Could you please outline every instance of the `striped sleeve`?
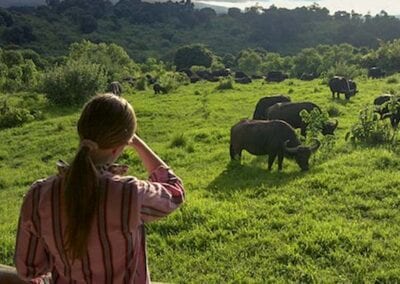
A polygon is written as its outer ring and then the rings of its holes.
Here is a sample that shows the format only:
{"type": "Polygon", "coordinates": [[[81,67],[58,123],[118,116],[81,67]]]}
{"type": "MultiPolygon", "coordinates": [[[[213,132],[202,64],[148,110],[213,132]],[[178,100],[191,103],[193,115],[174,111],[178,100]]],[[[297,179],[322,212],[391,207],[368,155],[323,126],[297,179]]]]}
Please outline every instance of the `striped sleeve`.
{"type": "Polygon", "coordinates": [[[161,166],[151,173],[149,181],[136,181],[139,193],[141,197],[141,217],[144,222],[150,222],[166,216],[179,207],[184,201],[185,194],[182,182],[173,172],[172,170],[161,166]]]}
{"type": "Polygon", "coordinates": [[[25,196],[22,204],[18,226],[15,254],[15,263],[18,274],[19,277],[24,280],[29,280],[33,283],[44,283],[48,277],[47,273],[50,271],[49,264],[48,254],[43,240],[40,236],[40,231],[39,204],[41,183],[37,183],[33,185],[25,196]]]}

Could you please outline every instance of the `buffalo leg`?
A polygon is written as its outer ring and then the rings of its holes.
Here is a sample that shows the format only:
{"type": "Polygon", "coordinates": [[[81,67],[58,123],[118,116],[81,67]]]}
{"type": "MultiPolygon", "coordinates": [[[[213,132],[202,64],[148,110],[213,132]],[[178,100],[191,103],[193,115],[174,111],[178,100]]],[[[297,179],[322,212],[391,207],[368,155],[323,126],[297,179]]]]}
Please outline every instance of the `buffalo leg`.
{"type": "Polygon", "coordinates": [[[301,132],[300,132],[302,136],[306,137],[306,127],[304,126],[305,127],[301,127],[301,132]]]}
{"type": "Polygon", "coordinates": [[[268,158],[268,170],[270,171],[272,168],[272,166],[276,157],[276,154],[270,154],[268,158]]]}
{"type": "Polygon", "coordinates": [[[230,144],[230,154],[231,160],[236,160],[237,155],[239,157],[239,161],[241,157],[241,150],[240,150],[237,152],[235,152],[235,150],[232,144],[230,144]]]}
{"type": "Polygon", "coordinates": [[[278,170],[281,171],[282,169],[282,167],[284,155],[283,153],[278,153],[278,170]]]}

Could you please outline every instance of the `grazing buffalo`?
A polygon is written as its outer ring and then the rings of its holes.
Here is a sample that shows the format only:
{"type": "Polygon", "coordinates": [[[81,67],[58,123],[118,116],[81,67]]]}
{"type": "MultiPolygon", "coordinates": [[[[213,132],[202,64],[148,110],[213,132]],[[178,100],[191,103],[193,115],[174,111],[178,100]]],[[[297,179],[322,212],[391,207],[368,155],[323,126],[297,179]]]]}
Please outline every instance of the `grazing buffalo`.
{"type": "Polygon", "coordinates": [[[244,84],[248,84],[252,82],[252,79],[249,77],[242,77],[240,78],[235,78],[235,82],[237,83],[244,84]]]}
{"type": "Polygon", "coordinates": [[[231,72],[229,68],[225,68],[225,69],[216,70],[211,72],[211,75],[214,77],[227,77],[231,75],[231,72]]]}
{"type": "Polygon", "coordinates": [[[384,94],[379,96],[374,100],[374,104],[376,108],[375,112],[379,113],[382,119],[386,118],[390,118],[390,121],[393,128],[397,128],[398,125],[400,121],[400,106],[398,107],[396,105],[400,103],[400,98],[393,96],[395,95],[388,94],[384,94]],[[394,101],[396,104],[395,110],[390,111],[388,105],[390,101],[394,101]]]}
{"type": "Polygon", "coordinates": [[[320,145],[319,141],[311,147],[303,146],[297,137],[294,129],[286,122],[278,120],[267,121],[261,120],[248,120],[246,119],[239,122],[231,128],[230,147],[230,156],[233,161],[238,156],[240,160],[242,150],[245,150],[254,155],[268,155],[268,170],[271,170],[275,158],[278,157],[278,169],[282,171],[282,165],[284,156],[295,159],[300,168],[304,171],[309,169],[309,164],[308,162],[312,152],[316,151],[320,145]]]}
{"type": "Polygon", "coordinates": [[[127,83],[132,86],[134,86],[136,81],[137,81],[137,79],[131,76],[127,76],[123,78],[122,81],[127,83]]]}
{"type": "Polygon", "coordinates": [[[236,71],[235,74],[235,78],[249,78],[249,76],[245,73],[241,71],[236,71]]]}
{"type": "Polygon", "coordinates": [[[147,74],[145,75],[148,85],[152,85],[152,84],[156,83],[157,79],[153,77],[149,74],[147,74]]]}
{"type": "Polygon", "coordinates": [[[117,81],[114,81],[110,83],[107,90],[108,92],[112,92],[113,94],[117,96],[121,96],[122,92],[122,88],[121,84],[117,81]]]}
{"type": "Polygon", "coordinates": [[[368,70],[368,77],[376,79],[377,78],[381,78],[385,76],[386,74],[386,72],[382,71],[381,68],[377,67],[373,67],[368,70]]]}
{"type": "Polygon", "coordinates": [[[310,81],[318,77],[318,75],[314,73],[302,73],[301,77],[300,75],[300,80],[306,81],[310,81]]]}
{"type": "Polygon", "coordinates": [[[178,71],[187,75],[187,77],[191,78],[189,77],[193,76],[193,72],[188,68],[185,68],[178,71]]]}
{"type": "Polygon", "coordinates": [[[209,71],[205,70],[199,70],[195,72],[196,75],[202,79],[207,80],[211,77],[211,73],[209,71]]]}
{"type": "MultiPolygon", "coordinates": [[[[287,102],[283,103],[279,103],[275,104],[268,108],[267,113],[267,118],[270,120],[274,120],[276,119],[285,121],[289,124],[294,128],[301,128],[301,135],[306,136],[306,132],[307,124],[303,122],[300,112],[303,110],[305,110],[309,112],[316,108],[321,111],[319,107],[315,104],[311,102],[287,102]]],[[[335,130],[339,124],[337,120],[334,122],[328,122],[323,126],[322,133],[324,135],[333,135],[335,130]]]]}
{"type": "Polygon", "coordinates": [[[159,84],[160,83],[155,83],[153,86],[154,94],[165,94],[167,93],[167,89],[159,84]]]}
{"type": "Polygon", "coordinates": [[[339,98],[339,93],[344,93],[347,100],[349,100],[351,96],[354,96],[358,91],[357,92],[357,87],[355,82],[349,79],[349,80],[343,77],[338,76],[334,76],[329,82],[329,86],[332,93],[332,97],[334,100],[335,96],[335,93],[337,93],[337,98],[339,98]]]}
{"type": "Polygon", "coordinates": [[[289,102],[291,101],[290,97],[282,95],[275,95],[277,96],[273,96],[265,97],[261,98],[256,105],[256,107],[253,115],[253,119],[263,120],[267,120],[267,109],[273,105],[277,103],[284,102],[289,102]]]}
{"type": "Polygon", "coordinates": [[[267,73],[266,78],[265,78],[267,82],[281,82],[288,78],[288,75],[283,73],[284,72],[278,71],[271,71],[267,73]]]}
{"type": "Polygon", "coordinates": [[[201,80],[202,79],[195,74],[193,74],[190,78],[190,82],[193,83],[195,83],[201,80]]]}

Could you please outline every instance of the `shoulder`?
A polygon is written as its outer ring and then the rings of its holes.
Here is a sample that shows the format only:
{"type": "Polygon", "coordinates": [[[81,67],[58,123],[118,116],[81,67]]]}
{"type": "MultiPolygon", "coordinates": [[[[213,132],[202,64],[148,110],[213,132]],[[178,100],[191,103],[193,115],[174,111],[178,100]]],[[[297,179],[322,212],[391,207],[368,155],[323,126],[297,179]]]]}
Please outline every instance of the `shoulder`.
{"type": "Polygon", "coordinates": [[[36,195],[40,195],[45,192],[51,190],[54,186],[55,183],[60,180],[60,177],[56,175],[52,176],[50,176],[46,178],[35,180],[30,186],[28,190],[24,195],[24,201],[32,199],[36,195]]]}

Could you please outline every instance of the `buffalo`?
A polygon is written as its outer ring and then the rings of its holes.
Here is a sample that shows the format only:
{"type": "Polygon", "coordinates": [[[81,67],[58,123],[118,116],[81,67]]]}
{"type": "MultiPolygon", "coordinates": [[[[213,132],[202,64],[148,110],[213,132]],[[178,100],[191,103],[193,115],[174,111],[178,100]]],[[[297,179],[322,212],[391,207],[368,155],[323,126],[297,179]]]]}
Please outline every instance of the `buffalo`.
{"type": "Polygon", "coordinates": [[[152,85],[152,84],[156,83],[157,79],[153,77],[149,74],[147,74],[145,75],[148,85],[152,85]]]}
{"type": "Polygon", "coordinates": [[[283,73],[284,72],[278,71],[271,71],[269,72],[268,72],[265,78],[266,81],[269,82],[281,82],[288,78],[288,75],[283,73]]]}
{"type": "Polygon", "coordinates": [[[301,145],[301,144],[297,137],[294,129],[286,122],[279,120],[266,121],[262,120],[250,120],[246,119],[239,122],[231,128],[230,147],[230,156],[232,160],[235,160],[238,156],[239,160],[243,149],[254,155],[268,155],[268,170],[271,170],[273,164],[276,157],[278,157],[278,171],[282,170],[282,165],[284,156],[295,159],[300,168],[304,171],[309,169],[309,160],[311,153],[317,150],[320,145],[319,140],[311,147],[301,145]]]}
{"type": "Polygon", "coordinates": [[[261,98],[256,105],[256,107],[253,115],[253,119],[266,120],[267,120],[267,109],[273,105],[277,103],[284,102],[289,102],[291,101],[290,97],[282,95],[275,95],[277,96],[273,96],[265,97],[261,98]]]}
{"type": "Polygon", "coordinates": [[[166,94],[168,92],[166,88],[162,86],[158,83],[155,83],[153,86],[154,94],[166,94]]]}
{"type": "Polygon", "coordinates": [[[375,98],[374,102],[375,108],[376,106],[375,112],[379,113],[381,118],[382,119],[386,118],[390,118],[390,121],[393,128],[397,128],[398,125],[400,121],[400,111],[399,107],[396,106],[394,110],[389,110],[388,104],[393,100],[396,104],[400,104],[400,98],[393,96],[395,95],[388,94],[384,94],[375,98]]]}
{"type": "Polygon", "coordinates": [[[318,75],[314,73],[302,73],[301,77],[300,75],[300,80],[306,81],[310,81],[318,77],[318,75]]]}
{"type": "Polygon", "coordinates": [[[111,92],[115,95],[117,96],[121,96],[122,92],[122,88],[121,84],[117,81],[114,81],[110,83],[108,87],[107,91],[111,92]]]}
{"type": "Polygon", "coordinates": [[[356,83],[350,79],[347,79],[343,77],[338,76],[334,76],[329,82],[329,86],[332,93],[332,97],[334,100],[335,96],[335,93],[337,93],[337,98],[339,98],[339,94],[341,93],[345,94],[345,98],[348,100],[358,92],[357,89],[356,83]]]}
{"type": "Polygon", "coordinates": [[[243,78],[247,77],[245,78],[249,77],[247,74],[242,71],[237,71],[236,70],[235,75],[234,77],[237,78],[243,78]]]}
{"type": "Polygon", "coordinates": [[[225,68],[225,69],[216,70],[211,72],[211,75],[214,77],[227,77],[231,75],[231,72],[229,68],[225,68]]]}
{"type": "Polygon", "coordinates": [[[377,67],[373,66],[375,67],[371,67],[368,71],[368,77],[375,79],[377,78],[381,78],[385,76],[386,74],[386,72],[382,71],[381,68],[377,67]]]}
{"type": "MultiPolygon", "coordinates": [[[[289,124],[294,128],[301,128],[301,135],[306,136],[306,132],[307,124],[303,122],[300,112],[303,110],[305,110],[309,112],[316,108],[320,111],[322,110],[315,104],[311,102],[286,102],[275,104],[268,108],[267,113],[267,118],[270,120],[274,120],[276,119],[285,121],[289,124]]],[[[339,124],[337,120],[334,122],[328,122],[323,125],[322,134],[325,135],[333,135],[335,130],[339,124]]]]}
{"type": "Polygon", "coordinates": [[[242,77],[240,78],[235,78],[235,82],[237,83],[244,84],[248,84],[252,82],[252,79],[249,77],[242,77]]]}

